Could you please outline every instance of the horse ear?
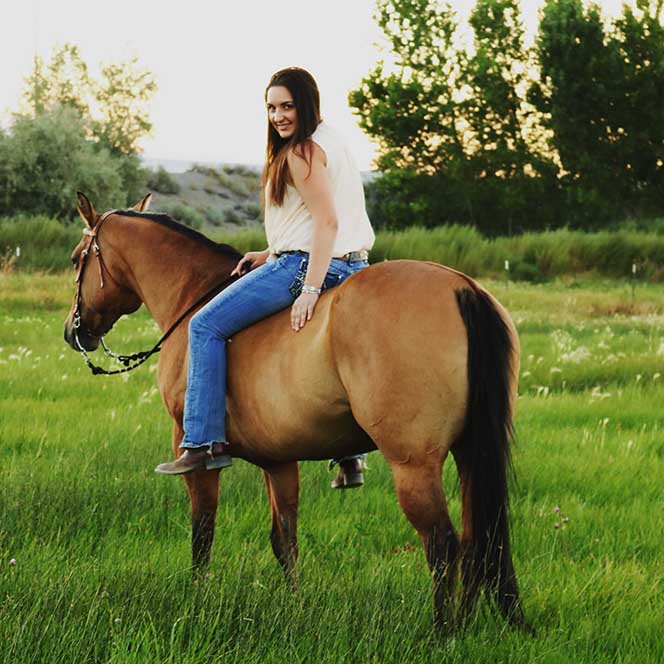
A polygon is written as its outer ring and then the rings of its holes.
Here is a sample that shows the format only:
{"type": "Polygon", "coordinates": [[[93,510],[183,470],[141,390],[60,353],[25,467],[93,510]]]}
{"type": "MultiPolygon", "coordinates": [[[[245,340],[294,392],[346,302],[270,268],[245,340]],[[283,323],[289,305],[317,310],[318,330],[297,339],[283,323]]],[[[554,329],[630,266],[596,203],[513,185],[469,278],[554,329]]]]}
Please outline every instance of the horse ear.
{"type": "Polygon", "coordinates": [[[88,228],[92,229],[93,228],[97,218],[97,214],[93,206],[85,194],[79,191],[77,193],[78,202],[77,207],[79,214],[88,228]]]}
{"type": "Polygon", "coordinates": [[[151,202],[152,194],[148,193],[147,195],[131,208],[139,212],[143,212],[147,210],[151,202]]]}

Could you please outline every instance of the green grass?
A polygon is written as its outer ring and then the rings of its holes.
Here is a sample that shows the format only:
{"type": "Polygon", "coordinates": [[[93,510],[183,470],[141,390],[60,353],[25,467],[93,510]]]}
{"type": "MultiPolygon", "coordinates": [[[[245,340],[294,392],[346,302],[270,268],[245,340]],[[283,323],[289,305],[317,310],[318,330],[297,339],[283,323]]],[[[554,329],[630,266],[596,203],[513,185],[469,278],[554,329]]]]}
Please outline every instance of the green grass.
{"type": "MultiPolygon", "coordinates": [[[[518,481],[512,492],[514,558],[526,612],[538,633],[532,637],[506,627],[484,604],[469,629],[444,642],[432,630],[430,583],[419,541],[397,505],[387,466],[378,454],[370,455],[366,487],[346,494],[331,491],[324,463],[302,463],[300,530],[300,593],[293,595],[286,588],[268,542],[269,514],[260,471],[241,461],[223,476],[217,535],[209,580],[193,586],[190,573],[188,498],[182,480],[154,475],[153,466],[170,457],[170,423],[156,391],[155,361],[124,377],[92,377],[78,356],[62,342],[62,324],[71,303],[73,274],[16,274],[0,276],[0,662],[175,662],[659,662],[664,661],[664,605],[662,555],[662,478],[664,474],[664,432],[660,413],[664,394],[664,287],[655,285],[635,289],[613,282],[536,285],[487,283],[518,321],[523,350],[514,457],[518,481]]],[[[150,347],[159,334],[144,310],[118,323],[109,341],[117,352],[150,347]]],[[[444,474],[453,519],[459,520],[459,494],[451,463],[444,474]]]]}

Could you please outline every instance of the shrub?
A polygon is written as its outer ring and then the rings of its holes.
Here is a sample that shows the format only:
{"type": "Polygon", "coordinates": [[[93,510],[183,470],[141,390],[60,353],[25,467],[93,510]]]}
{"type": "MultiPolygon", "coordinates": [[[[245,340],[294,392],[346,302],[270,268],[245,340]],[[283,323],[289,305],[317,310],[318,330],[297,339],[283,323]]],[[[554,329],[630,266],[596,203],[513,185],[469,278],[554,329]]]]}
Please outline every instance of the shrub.
{"type": "Polygon", "coordinates": [[[221,226],[224,221],[224,216],[223,212],[215,208],[206,207],[204,211],[204,215],[207,221],[213,226],[221,226]]]}
{"type": "Polygon", "coordinates": [[[180,193],[181,188],[177,181],[164,168],[160,166],[157,171],[151,172],[146,185],[152,190],[167,195],[180,193]]]}
{"type": "Polygon", "coordinates": [[[238,213],[234,208],[230,208],[224,211],[224,221],[228,223],[235,224],[240,224],[243,220],[243,216],[238,213]]]}
{"type": "Polygon", "coordinates": [[[176,203],[174,204],[164,206],[163,211],[171,216],[178,221],[186,225],[198,230],[203,228],[205,220],[204,216],[198,211],[191,207],[181,203],[176,203]]]}
{"type": "Polygon", "coordinates": [[[227,173],[231,175],[238,175],[246,177],[251,177],[253,178],[258,177],[256,171],[249,167],[241,164],[233,166],[227,164],[221,168],[227,173]]]}
{"type": "Polygon", "coordinates": [[[35,118],[23,116],[17,118],[9,134],[4,135],[0,141],[0,190],[5,194],[0,200],[0,214],[26,213],[69,218],[76,216],[76,190],[84,191],[100,210],[126,205],[128,201],[125,178],[133,179],[136,175],[134,165],[128,158],[113,157],[108,151],[87,140],[85,126],[77,112],[70,108],[58,108],[35,118]]]}
{"type": "Polygon", "coordinates": [[[246,202],[243,207],[243,210],[249,219],[260,220],[262,215],[262,210],[260,204],[252,202],[246,202]]]}

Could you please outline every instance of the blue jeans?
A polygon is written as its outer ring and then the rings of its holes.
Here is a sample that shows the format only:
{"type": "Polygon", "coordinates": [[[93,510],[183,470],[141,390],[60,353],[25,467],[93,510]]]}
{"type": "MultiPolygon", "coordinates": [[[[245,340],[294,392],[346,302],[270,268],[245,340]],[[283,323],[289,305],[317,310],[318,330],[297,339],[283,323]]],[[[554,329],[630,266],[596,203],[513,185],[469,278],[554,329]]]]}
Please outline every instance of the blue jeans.
{"type": "MultiPolygon", "coordinates": [[[[308,264],[308,253],[294,252],[270,258],[267,263],[251,271],[223,290],[193,316],[189,324],[189,353],[184,418],[184,435],[180,448],[198,448],[225,441],[226,349],[226,341],[235,333],[268,316],[291,306],[299,293],[308,264]]],[[[322,287],[326,289],[342,283],[348,276],[368,266],[366,261],[349,262],[332,258],[322,287]]],[[[349,458],[363,458],[357,455],[349,458]]]]}

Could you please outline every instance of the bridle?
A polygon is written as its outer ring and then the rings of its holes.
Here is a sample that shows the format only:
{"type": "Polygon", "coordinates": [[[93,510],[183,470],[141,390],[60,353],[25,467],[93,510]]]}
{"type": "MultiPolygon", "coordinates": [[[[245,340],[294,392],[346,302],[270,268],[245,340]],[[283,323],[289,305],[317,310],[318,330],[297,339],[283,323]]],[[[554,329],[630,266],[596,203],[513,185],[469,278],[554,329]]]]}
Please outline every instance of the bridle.
{"type": "MultiPolygon", "coordinates": [[[[99,337],[105,354],[124,365],[123,369],[107,370],[94,364],[79,339],[78,332],[81,327],[81,318],[82,302],[81,295],[83,276],[91,249],[97,258],[99,268],[100,288],[104,289],[104,269],[112,281],[118,284],[105,264],[101,252],[98,239],[100,229],[107,218],[118,211],[114,209],[104,213],[92,229],[84,228],[83,233],[87,238],[87,242],[81,252],[76,276],[75,303],[73,318],[74,339],[78,349],[82,354],[93,375],[111,375],[123,373],[133,370],[142,364],[150,357],[160,351],[163,344],[184,319],[204,302],[234,280],[236,277],[229,276],[209,290],[182,313],[171,325],[155,345],[149,351],[142,351],[129,355],[116,354],[106,345],[103,334],[99,337]]],[[[94,313],[98,313],[90,305],[86,306],[94,313]]],[[[96,336],[87,329],[87,334],[92,337],[96,336]]]]}

